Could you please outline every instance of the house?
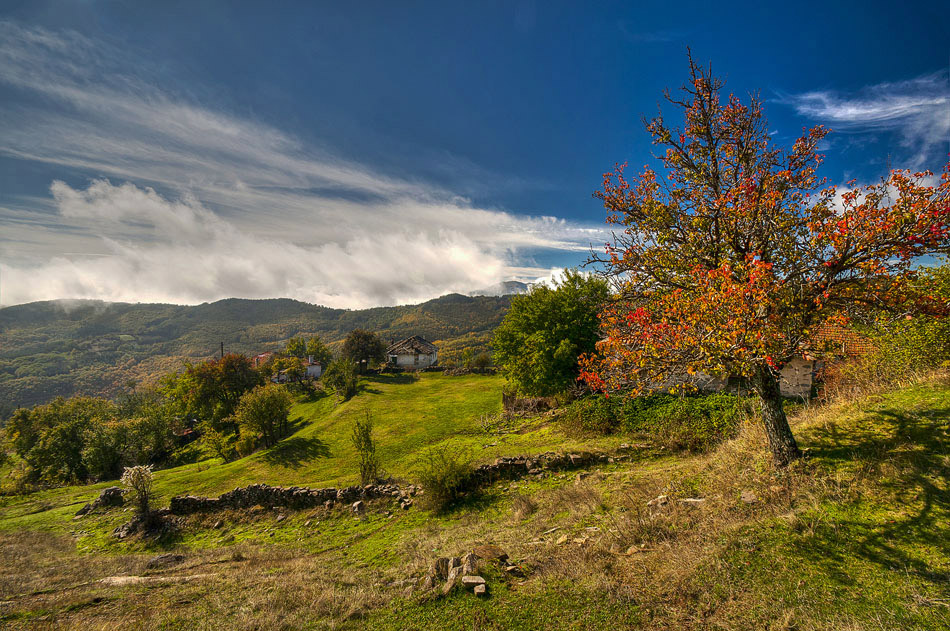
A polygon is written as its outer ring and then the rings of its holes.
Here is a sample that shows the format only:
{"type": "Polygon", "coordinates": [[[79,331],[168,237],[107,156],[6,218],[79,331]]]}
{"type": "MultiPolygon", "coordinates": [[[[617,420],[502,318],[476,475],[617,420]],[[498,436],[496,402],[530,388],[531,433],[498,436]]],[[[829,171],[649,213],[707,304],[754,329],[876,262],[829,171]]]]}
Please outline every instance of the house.
{"type": "MultiPolygon", "coordinates": [[[[869,353],[875,348],[871,340],[851,329],[830,323],[825,323],[818,328],[802,349],[802,355],[794,358],[783,366],[779,373],[779,385],[782,396],[792,398],[807,399],[811,398],[816,376],[840,361],[869,353]]],[[[746,390],[749,386],[744,380],[736,377],[724,377],[699,373],[688,378],[692,385],[703,391],[746,390]]],[[[684,383],[686,378],[674,379],[671,383],[684,383]]]]}
{"type": "Polygon", "coordinates": [[[312,379],[316,379],[320,377],[323,371],[323,368],[320,362],[315,362],[311,354],[307,359],[303,361],[303,365],[306,371],[307,378],[312,379]]]}
{"type": "Polygon", "coordinates": [[[387,349],[386,353],[390,364],[403,369],[416,370],[436,365],[438,358],[438,351],[437,347],[420,336],[412,336],[393,344],[387,349]]]}
{"type": "Polygon", "coordinates": [[[264,352],[253,357],[252,361],[254,368],[258,368],[264,364],[272,358],[276,354],[273,352],[264,352]]]}

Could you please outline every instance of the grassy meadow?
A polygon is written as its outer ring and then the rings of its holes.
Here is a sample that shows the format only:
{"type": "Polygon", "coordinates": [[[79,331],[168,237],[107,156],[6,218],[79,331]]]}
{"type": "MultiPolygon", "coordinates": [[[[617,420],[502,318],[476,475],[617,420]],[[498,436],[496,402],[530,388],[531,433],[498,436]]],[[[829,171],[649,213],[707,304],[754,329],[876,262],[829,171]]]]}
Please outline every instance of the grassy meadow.
{"type": "MultiPolygon", "coordinates": [[[[343,509],[302,511],[245,511],[190,516],[179,533],[162,541],[116,541],[109,532],[130,516],[120,508],[73,521],[75,509],[96,495],[96,487],[73,487],[2,500],[0,507],[0,620],[6,628],[273,629],[798,629],[803,630],[950,629],[950,379],[940,374],[915,384],[842,403],[797,411],[792,425],[808,457],[783,472],[772,469],[762,433],[754,423],[744,427],[739,437],[706,454],[672,454],[645,448],[631,461],[495,484],[444,515],[434,515],[416,505],[406,511],[385,500],[373,501],[361,517],[343,509]],[[488,599],[457,591],[445,597],[414,587],[435,557],[462,554],[481,542],[501,545],[526,571],[522,579],[487,570],[488,599]],[[184,562],[167,568],[147,568],[147,561],[162,551],[182,553],[184,562]],[[669,497],[665,505],[647,505],[660,494],[669,497]]],[[[410,480],[418,450],[436,444],[466,451],[476,461],[535,450],[615,447],[623,435],[589,440],[565,435],[549,417],[530,418],[513,427],[485,421],[499,409],[501,382],[497,377],[425,375],[415,380],[393,377],[367,379],[359,396],[341,405],[328,397],[300,403],[294,410],[296,432],[274,448],[225,465],[214,460],[163,471],[156,476],[160,504],[180,492],[216,494],[250,482],[320,486],[350,483],[357,478],[348,436],[354,419],[368,411],[374,416],[383,466],[396,477],[410,480]]]]}

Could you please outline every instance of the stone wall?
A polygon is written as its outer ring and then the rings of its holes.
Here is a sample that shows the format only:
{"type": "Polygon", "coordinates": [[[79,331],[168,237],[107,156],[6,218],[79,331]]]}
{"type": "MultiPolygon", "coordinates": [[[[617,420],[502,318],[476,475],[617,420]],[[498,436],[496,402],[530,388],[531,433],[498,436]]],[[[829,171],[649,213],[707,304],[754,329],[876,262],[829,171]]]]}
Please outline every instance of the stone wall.
{"type": "Polygon", "coordinates": [[[788,397],[795,397],[805,399],[810,398],[813,384],[813,379],[814,361],[801,358],[796,358],[791,361],[781,370],[780,377],[780,387],[782,395],[788,397]]]}
{"type": "MultiPolygon", "coordinates": [[[[237,488],[216,498],[203,497],[190,495],[171,497],[169,511],[176,516],[196,513],[251,508],[258,505],[266,508],[283,507],[293,510],[303,510],[321,506],[330,507],[335,504],[348,505],[358,501],[382,498],[408,498],[423,490],[413,484],[402,488],[392,484],[386,484],[316,489],[301,487],[277,487],[264,484],[255,484],[245,487],[237,488]]],[[[584,467],[603,462],[612,461],[610,454],[585,452],[568,454],[548,452],[531,456],[502,457],[474,469],[467,491],[490,484],[502,479],[515,479],[528,475],[535,475],[547,470],[562,470],[584,467]]]]}
{"type": "MultiPolygon", "coordinates": [[[[407,492],[394,485],[371,485],[336,488],[313,489],[302,487],[276,487],[263,484],[256,484],[245,487],[237,488],[216,498],[193,496],[176,496],[170,500],[170,511],[177,515],[232,509],[246,509],[254,506],[273,507],[284,507],[297,510],[329,505],[336,503],[350,504],[359,500],[387,497],[399,497],[407,492]]],[[[408,487],[408,491],[414,494],[415,487],[408,487]]]]}

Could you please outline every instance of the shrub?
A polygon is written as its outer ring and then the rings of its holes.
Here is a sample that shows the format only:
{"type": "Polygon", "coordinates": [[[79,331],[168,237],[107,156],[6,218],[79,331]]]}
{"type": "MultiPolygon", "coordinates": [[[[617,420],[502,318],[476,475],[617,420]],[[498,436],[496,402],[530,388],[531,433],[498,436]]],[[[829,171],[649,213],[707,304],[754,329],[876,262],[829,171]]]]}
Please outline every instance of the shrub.
{"type": "Polygon", "coordinates": [[[149,464],[148,466],[138,466],[128,467],[124,469],[121,479],[122,484],[129,488],[132,492],[137,505],[137,512],[140,517],[145,518],[150,514],[150,503],[152,491],[153,477],[152,468],[149,464]]]}
{"type": "Polygon", "coordinates": [[[691,451],[702,451],[736,434],[742,419],[752,412],[750,399],[724,393],[703,395],[678,396],[662,393],[656,393],[634,398],[593,396],[577,400],[564,408],[560,419],[569,429],[586,433],[609,434],[620,431],[645,435],[655,442],[672,449],[683,449],[691,451]]]}
{"type": "Polygon", "coordinates": [[[424,501],[427,507],[434,512],[443,512],[457,502],[469,485],[474,468],[469,460],[463,457],[460,452],[441,448],[434,448],[426,451],[421,457],[417,466],[417,476],[425,492],[424,501]]]}
{"type": "Polygon", "coordinates": [[[352,441],[357,453],[362,485],[370,484],[378,479],[379,461],[376,451],[375,443],[372,436],[373,423],[371,415],[367,412],[362,420],[358,419],[355,424],[352,435],[352,441]]]}

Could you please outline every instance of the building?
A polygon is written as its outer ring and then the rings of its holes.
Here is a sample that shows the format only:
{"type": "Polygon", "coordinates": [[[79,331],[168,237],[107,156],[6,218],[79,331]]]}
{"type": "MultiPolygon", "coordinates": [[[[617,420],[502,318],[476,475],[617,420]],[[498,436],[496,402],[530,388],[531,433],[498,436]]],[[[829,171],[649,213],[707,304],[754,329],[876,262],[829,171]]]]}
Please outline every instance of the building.
{"type": "Polygon", "coordinates": [[[254,368],[258,368],[262,365],[268,362],[275,354],[274,352],[264,352],[253,357],[252,361],[254,368]]]}
{"type": "MultiPolygon", "coordinates": [[[[811,397],[817,376],[828,368],[842,361],[872,352],[875,347],[871,340],[852,329],[830,323],[824,323],[818,328],[802,350],[802,355],[794,358],[783,366],[779,374],[779,385],[782,396],[794,398],[807,399],[811,397]]],[[[746,389],[748,384],[737,378],[725,378],[699,374],[691,379],[697,388],[708,391],[718,391],[738,389],[746,389]]]]}
{"type": "Polygon", "coordinates": [[[396,367],[411,370],[417,370],[436,365],[438,360],[438,351],[437,347],[420,336],[412,336],[393,344],[386,351],[388,362],[396,367]]]}
{"type": "Polygon", "coordinates": [[[320,377],[323,371],[323,367],[319,362],[315,362],[312,355],[302,362],[306,372],[307,379],[316,379],[320,377]]]}

